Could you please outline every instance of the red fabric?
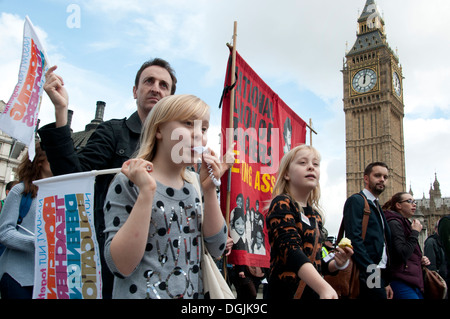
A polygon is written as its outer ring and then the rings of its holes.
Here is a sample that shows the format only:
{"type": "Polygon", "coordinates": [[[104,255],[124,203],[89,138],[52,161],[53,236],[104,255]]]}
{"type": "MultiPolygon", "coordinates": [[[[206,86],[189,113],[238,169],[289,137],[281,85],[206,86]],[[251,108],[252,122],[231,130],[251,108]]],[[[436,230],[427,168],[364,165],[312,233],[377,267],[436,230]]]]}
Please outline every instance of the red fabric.
{"type": "MultiPolygon", "coordinates": [[[[284,136],[285,126],[291,127],[291,148],[305,143],[306,131],[306,124],[253,70],[242,58],[237,52],[236,55],[236,66],[237,82],[235,88],[235,105],[233,111],[233,124],[229,125],[230,111],[230,93],[224,94],[222,116],[222,154],[233,141],[227,141],[227,128],[232,126],[234,134],[236,161],[231,171],[230,222],[230,231],[236,242],[228,261],[232,264],[245,265],[268,268],[270,264],[270,249],[265,222],[265,218],[278,172],[279,163],[284,154],[283,148],[286,144],[284,136]],[[245,222],[245,233],[240,240],[233,221],[238,194],[242,194],[243,201],[242,206],[244,217],[237,224],[245,222]],[[258,249],[257,240],[261,236],[256,232],[261,227],[263,231],[263,248],[258,249]],[[255,211],[257,199],[259,203],[259,213],[255,211]],[[290,119],[290,126],[285,122],[290,119]]],[[[226,214],[226,203],[228,179],[228,174],[223,175],[221,189],[221,205],[223,213],[226,214]]],[[[231,85],[230,67],[231,63],[230,57],[225,82],[225,87],[231,85]]]]}

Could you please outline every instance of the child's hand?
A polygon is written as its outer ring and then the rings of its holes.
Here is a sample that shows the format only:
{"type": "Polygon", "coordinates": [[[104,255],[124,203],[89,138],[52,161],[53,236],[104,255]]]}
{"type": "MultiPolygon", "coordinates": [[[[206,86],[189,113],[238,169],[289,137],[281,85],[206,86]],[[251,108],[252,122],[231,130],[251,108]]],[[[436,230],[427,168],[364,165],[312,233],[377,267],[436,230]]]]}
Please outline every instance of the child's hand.
{"type": "Polygon", "coordinates": [[[214,177],[215,179],[220,180],[222,175],[220,161],[212,150],[208,148],[208,150],[202,153],[202,163],[200,171],[200,181],[203,189],[210,187],[215,187],[214,183],[211,177],[214,177]],[[210,175],[212,171],[212,176],[210,175]]]}
{"type": "Polygon", "coordinates": [[[156,182],[154,178],[149,174],[153,169],[153,165],[151,162],[141,159],[130,159],[125,162],[122,166],[121,172],[127,176],[141,191],[145,190],[152,191],[156,191],[156,182]]]}
{"type": "Polygon", "coordinates": [[[235,162],[235,155],[234,148],[236,144],[237,143],[233,142],[232,145],[230,145],[222,159],[221,166],[221,176],[229,169],[232,167],[235,162]]]}
{"type": "Polygon", "coordinates": [[[335,260],[337,266],[340,267],[344,266],[354,253],[352,249],[349,247],[339,248],[341,247],[336,247],[335,260]]]}

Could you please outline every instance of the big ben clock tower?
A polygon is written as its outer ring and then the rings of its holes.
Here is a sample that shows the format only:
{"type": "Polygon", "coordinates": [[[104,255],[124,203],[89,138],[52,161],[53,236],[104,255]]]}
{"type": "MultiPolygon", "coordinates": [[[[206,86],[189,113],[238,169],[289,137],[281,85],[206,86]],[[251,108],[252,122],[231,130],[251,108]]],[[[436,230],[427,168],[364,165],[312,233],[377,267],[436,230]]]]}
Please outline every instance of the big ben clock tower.
{"type": "Polygon", "coordinates": [[[358,28],[356,41],[351,50],[347,52],[342,72],[344,85],[344,106],[346,129],[346,163],[347,197],[358,192],[364,187],[363,178],[364,169],[369,163],[377,161],[385,162],[389,167],[390,178],[384,192],[381,196],[381,202],[386,202],[395,192],[405,191],[406,187],[405,172],[405,160],[403,126],[404,109],[403,96],[403,82],[402,69],[397,55],[392,51],[387,42],[385,30],[385,23],[377,8],[374,0],[367,0],[363,11],[358,20],[358,28]]]}

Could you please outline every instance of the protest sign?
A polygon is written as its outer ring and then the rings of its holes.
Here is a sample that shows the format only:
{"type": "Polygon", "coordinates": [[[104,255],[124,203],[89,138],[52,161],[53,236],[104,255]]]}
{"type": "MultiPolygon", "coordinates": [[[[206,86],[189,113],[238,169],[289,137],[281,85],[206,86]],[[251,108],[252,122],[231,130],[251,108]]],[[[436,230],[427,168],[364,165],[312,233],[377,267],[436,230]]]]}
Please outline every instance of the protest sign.
{"type": "Polygon", "coordinates": [[[48,59],[41,43],[29,18],[26,17],[24,26],[23,39],[23,48],[21,64],[20,66],[18,80],[13,93],[0,116],[0,129],[12,137],[28,146],[29,160],[33,160],[35,153],[35,134],[45,79],[45,74],[48,69],[48,59]]]}
{"type": "Polygon", "coordinates": [[[99,251],[93,219],[95,171],[58,176],[40,180],[34,182],[39,188],[37,199],[36,221],[35,228],[35,278],[33,298],[38,299],[99,299],[102,295],[101,268],[99,251]]]}
{"type": "MultiPolygon", "coordinates": [[[[230,98],[232,94],[224,94],[222,117],[222,150],[224,155],[231,143],[236,142],[235,152],[236,161],[231,170],[230,177],[226,174],[222,177],[221,196],[221,211],[226,212],[227,187],[230,187],[230,210],[229,217],[230,233],[234,243],[232,252],[228,259],[229,263],[233,264],[266,267],[270,267],[269,244],[265,222],[265,218],[275,182],[280,161],[284,154],[297,145],[305,143],[306,131],[306,124],[256,73],[244,60],[240,55],[236,52],[236,83],[234,91],[234,106],[230,111],[230,98]],[[234,112],[230,123],[230,112],[234,112]],[[231,142],[228,136],[233,136],[231,142]]],[[[224,87],[232,87],[230,65],[229,65],[224,87]]]]}

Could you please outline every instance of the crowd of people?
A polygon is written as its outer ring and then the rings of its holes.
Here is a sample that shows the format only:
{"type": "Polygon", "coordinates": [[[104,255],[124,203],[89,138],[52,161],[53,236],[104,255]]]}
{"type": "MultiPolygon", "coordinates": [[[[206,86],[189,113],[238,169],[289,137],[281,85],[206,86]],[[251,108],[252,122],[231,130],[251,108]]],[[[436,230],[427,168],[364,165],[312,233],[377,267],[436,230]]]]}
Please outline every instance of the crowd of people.
{"type": "MultiPolygon", "coordinates": [[[[219,260],[233,249],[233,241],[220,208],[214,183],[233,165],[234,157],[228,152],[222,160],[210,149],[201,152],[193,146],[206,146],[210,114],[209,105],[193,95],[175,95],[177,79],[168,61],[157,58],[144,63],[137,73],[132,91],[138,110],[126,119],[105,121],[99,125],[84,148],[78,152],[74,149],[67,120],[69,97],[62,77],[55,73],[56,65],[48,70],[44,88],[55,108],[55,122],[39,129],[34,161],[24,158],[18,169],[19,183],[13,187],[3,204],[0,219],[0,242],[5,248],[0,259],[0,291],[2,299],[26,299],[32,297],[34,266],[34,239],[33,235],[37,188],[31,181],[51,176],[86,171],[122,167],[120,174],[97,176],[95,186],[95,225],[102,266],[102,294],[105,299],[147,298],[151,299],[204,298],[200,256],[203,246],[219,260]],[[198,174],[186,169],[200,159],[202,163],[198,174]],[[184,248],[183,262],[180,261],[180,247],[184,248]],[[181,227],[182,219],[187,226],[181,227]]],[[[426,240],[423,253],[417,238],[423,226],[416,220],[411,220],[417,205],[409,193],[397,193],[382,208],[377,199],[385,189],[389,174],[388,166],[381,162],[370,163],[364,173],[364,190],[348,198],[344,206],[345,235],[352,241],[352,247],[339,247],[330,243],[330,238],[325,237],[324,215],[320,205],[320,154],[313,146],[299,145],[286,152],[281,161],[265,221],[270,245],[270,270],[240,265],[232,265],[231,282],[236,287],[237,299],[254,299],[259,285],[264,284],[264,299],[336,299],[339,295],[324,275],[334,275],[347,268],[351,259],[360,269],[360,299],[422,299],[424,286],[422,266],[435,270],[448,281],[449,235],[450,216],[444,217],[436,227],[436,232],[426,240]],[[362,237],[362,224],[366,200],[370,207],[367,230],[362,237]],[[371,285],[368,279],[373,265],[380,275],[378,285],[371,285]]]]}

